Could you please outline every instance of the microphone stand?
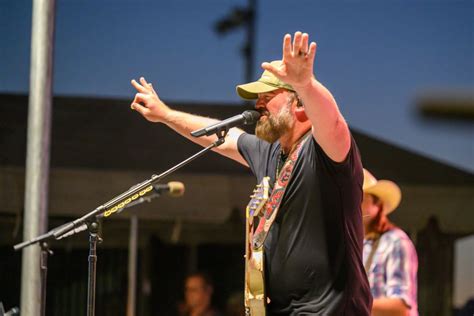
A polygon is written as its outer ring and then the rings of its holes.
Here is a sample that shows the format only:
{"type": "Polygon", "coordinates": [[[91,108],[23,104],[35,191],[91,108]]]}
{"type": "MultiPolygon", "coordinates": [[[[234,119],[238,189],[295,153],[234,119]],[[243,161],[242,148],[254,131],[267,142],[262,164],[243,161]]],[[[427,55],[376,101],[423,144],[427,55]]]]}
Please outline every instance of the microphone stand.
{"type": "Polygon", "coordinates": [[[40,289],[41,305],[42,303],[41,310],[41,316],[45,316],[46,297],[46,293],[47,267],[48,255],[53,255],[53,253],[49,248],[49,246],[47,242],[41,242],[40,244],[41,250],[40,269],[40,273],[41,285],[40,289]]]}
{"type": "Polygon", "coordinates": [[[40,315],[45,316],[46,296],[46,290],[47,272],[48,268],[47,264],[48,260],[48,255],[53,255],[53,251],[50,249],[47,241],[51,240],[53,235],[51,230],[50,232],[41,235],[28,241],[18,244],[14,246],[15,251],[19,250],[30,245],[35,243],[39,243],[41,249],[40,256],[40,283],[41,281],[40,290],[40,315]]]}
{"type": "MultiPolygon", "coordinates": [[[[213,143],[192,156],[179,163],[173,167],[158,175],[152,175],[151,178],[134,186],[83,216],[75,220],[55,228],[46,233],[27,241],[18,244],[14,246],[14,250],[18,250],[36,243],[41,243],[42,247],[42,258],[47,258],[47,254],[52,253],[47,246],[46,242],[53,239],[58,240],[62,238],[67,237],[84,230],[83,225],[86,224],[89,232],[89,246],[88,287],[87,316],[95,316],[96,285],[97,243],[103,241],[98,234],[99,226],[98,217],[107,217],[122,210],[139,198],[153,190],[153,185],[165,177],[189,163],[212,149],[222,145],[225,141],[228,129],[216,131],[218,139],[213,143]]],[[[41,300],[43,315],[45,310],[47,261],[46,259],[41,262],[42,279],[42,302],[41,300]]]]}
{"type": "Polygon", "coordinates": [[[102,238],[98,234],[99,228],[99,224],[95,216],[87,225],[89,233],[89,245],[88,268],[88,282],[87,311],[87,315],[95,315],[96,283],[97,259],[97,243],[102,242],[102,238]]]}

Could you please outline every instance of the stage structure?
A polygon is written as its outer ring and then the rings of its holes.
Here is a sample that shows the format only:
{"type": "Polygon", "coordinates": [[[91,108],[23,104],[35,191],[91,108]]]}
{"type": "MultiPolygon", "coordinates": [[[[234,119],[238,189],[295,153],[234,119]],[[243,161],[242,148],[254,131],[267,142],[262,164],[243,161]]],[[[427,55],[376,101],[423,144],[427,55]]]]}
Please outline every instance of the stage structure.
{"type": "MultiPolygon", "coordinates": [[[[27,150],[24,206],[23,239],[28,240],[45,232],[47,227],[47,215],[49,175],[52,92],[53,46],[55,11],[55,0],[33,0],[31,52],[29,104],[28,117],[27,150]]],[[[23,249],[22,264],[21,291],[21,314],[31,316],[44,315],[44,310],[40,307],[46,291],[41,291],[40,260],[47,260],[47,255],[40,256],[40,247],[35,246],[23,249]]],[[[41,265],[46,265],[45,261],[41,265]]]]}

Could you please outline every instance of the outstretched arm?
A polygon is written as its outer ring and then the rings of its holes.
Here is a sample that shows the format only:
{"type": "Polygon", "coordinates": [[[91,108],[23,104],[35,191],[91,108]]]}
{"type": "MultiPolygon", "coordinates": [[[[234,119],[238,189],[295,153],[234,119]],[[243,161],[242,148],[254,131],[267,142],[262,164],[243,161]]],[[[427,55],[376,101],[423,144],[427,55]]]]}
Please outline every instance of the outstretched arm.
{"type": "Polygon", "coordinates": [[[304,104],[305,112],[312,124],[312,135],[327,155],[333,160],[337,162],[342,162],[346,157],[351,147],[350,133],[347,125],[342,115],[339,111],[336,101],[332,95],[313,75],[313,68],[316,51],[316,42],[308,43],[308,34],[299,32],[296,32],[292,43],[290,34],[285,35],[283,43],[283,57],[281,66],[276,67],[268,63],[263,63],[261,67],[271,72],[281,80],[292,86],[295,90],[304,104]]]}
{"type": "MultiPolygon", "coordinates": [[[[178,111],[172,109],[162,102],[152,86],[152,84],[147,82],[142,76],[139,82],[132,80],[131,83],[138,91],[130,107],[138,112],[149,121],[164,123],[178,133],[203,147],[207,147],[217,140],[217,136],[211,136],[196,138],[190,135],[190,132],[218,122],[218,120],[212,119],[178,111]]],[[[213,150],[246,166],[248,165],[240,154],[237,148],[237,139],[244,132],[236,128],[232,128],[227,135],[226,142],[213,150]]]]}

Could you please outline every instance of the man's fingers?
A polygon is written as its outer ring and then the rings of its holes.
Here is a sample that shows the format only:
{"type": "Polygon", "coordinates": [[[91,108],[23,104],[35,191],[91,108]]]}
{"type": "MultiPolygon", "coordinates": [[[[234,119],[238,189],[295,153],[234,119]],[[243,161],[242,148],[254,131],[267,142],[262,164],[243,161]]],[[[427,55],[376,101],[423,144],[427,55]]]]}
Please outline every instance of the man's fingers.
{"type": "Polygon", "coordinates": [[[135,96],[134,101],[132,102],[137,103],[147,103],[151,95],[142,93],[137,93],[135,96]]]}
{"type": "Polygon", "coordinates": [[[261,66],[263,69],[268,71],[275,75],[275,76],[280,77],[281,77],[280,70],[269,63],[267,62],[265,62],[261,64],[261,66]]]}
{"type": "Polygon", "coordinates": [[[285,59],[291,56],[291,36],[290,34],[286,34],[284,37],[283,44],[283,58],[285,59]]]}
{"type": "Polygon", "coordinates": [[[147,84],[149,85],[149,87],[153,93],[157,96],[157,94],[153,87],[151,83],[147,84]]]}
{"type": "Polygon", "coordinates": [[[144,115],[149,111],[147,108],[139,104],[140,103],[133,102],[131,105],[131,109],[135,110],[141,114],[144,115]]]}
{"type": "Polygon", "coordinates": [[[140,80],[140,82],[144,87],[149,88],[150,88],[150,86],[151,84],[147,82],[145,78],[143,77],[141,77],[140,80]]]}
{"type": "Polygon", "coordinates": [[[308,52],[308,47],[309,35],[307,33],[303,33],[302,36],[300,51],[304,54],[307,54],[308,52]]]}
{"type": "Polygon", "coordinates": [[[267,70],[273,73],[275,68],[274,66],[267,62],[263,62],[261,65],[261,67],[265,70],[267,70]]]}
{"type": "Polygon", "coordinates": [[[138,90],[136,91],[143,92],[147,92],[147,90],[134,79],[132,81],[131,79],[131,84],[138,90]]]}
{"type": "Polygon", "coordinates": [[[308,53],[308,57],[310,60],[314,60],[316,52],[317,46],[318,45],[314,42],[311,42],[310,46],[309,47],[308,53]]]}
{"type": "Polygon", "coordinates": [[[302,33],[298,31],[299,32],[295,32],[293,43],[293,52],[294,56],[297,56],[301,49],[301,45],[302,33]]]}

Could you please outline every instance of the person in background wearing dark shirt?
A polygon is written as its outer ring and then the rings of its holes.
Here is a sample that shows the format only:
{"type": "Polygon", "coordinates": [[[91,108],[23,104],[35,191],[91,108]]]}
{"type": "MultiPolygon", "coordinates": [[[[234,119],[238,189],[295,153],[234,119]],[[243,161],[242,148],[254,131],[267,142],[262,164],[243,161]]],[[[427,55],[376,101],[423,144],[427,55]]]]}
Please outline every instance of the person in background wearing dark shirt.
{"type": "MultiPolygon", "coordinates": [[[[268,304],[266,310],[268,315],[347,315],[362,316],[370,314],[372,300],[369,286],[362,262],[363,230],[361,210],[363,177],[360,156],[347,124],[340,112],[333,96],[314,76],[313,67],[316,51],[316,43],[310,41],[307,33],[296,32],[293,38],[288,34],[284,36],[282,60],[262,64],[264,72],[258,81],[237,86],[237,92],[243,99],[256,99],[255,108],[261,115],[256,127],[256,135],[250,135],[236,128],[230,130],[223,145],[214,150],[219,153],[251,168],[259,183],[266,176],[271,178],[270,182],[274,184],[284,163],[297,147],[299,153],[278,210],[264,243],[265,257],[265,284],[268,304]]],[[[162,102],[150,83],[142,77],[139,82],[132,80],[132,84],[138,91],[130,107],[150,121],[163,123],[182,135],[203,146],[207,146],[217,140],[216,136],[193,138],[189,133],[219,121],[173,110],[162,102]]]]}
{"type": "Polygon", "coordinates": [[[206,273],[198,272],[189,275],[185,280],[184,289],[184,293],[185,303],[180,307],[179,316],[222,316],[216,309],[212,307],[213,283],[210,277],[206,273]]]}

